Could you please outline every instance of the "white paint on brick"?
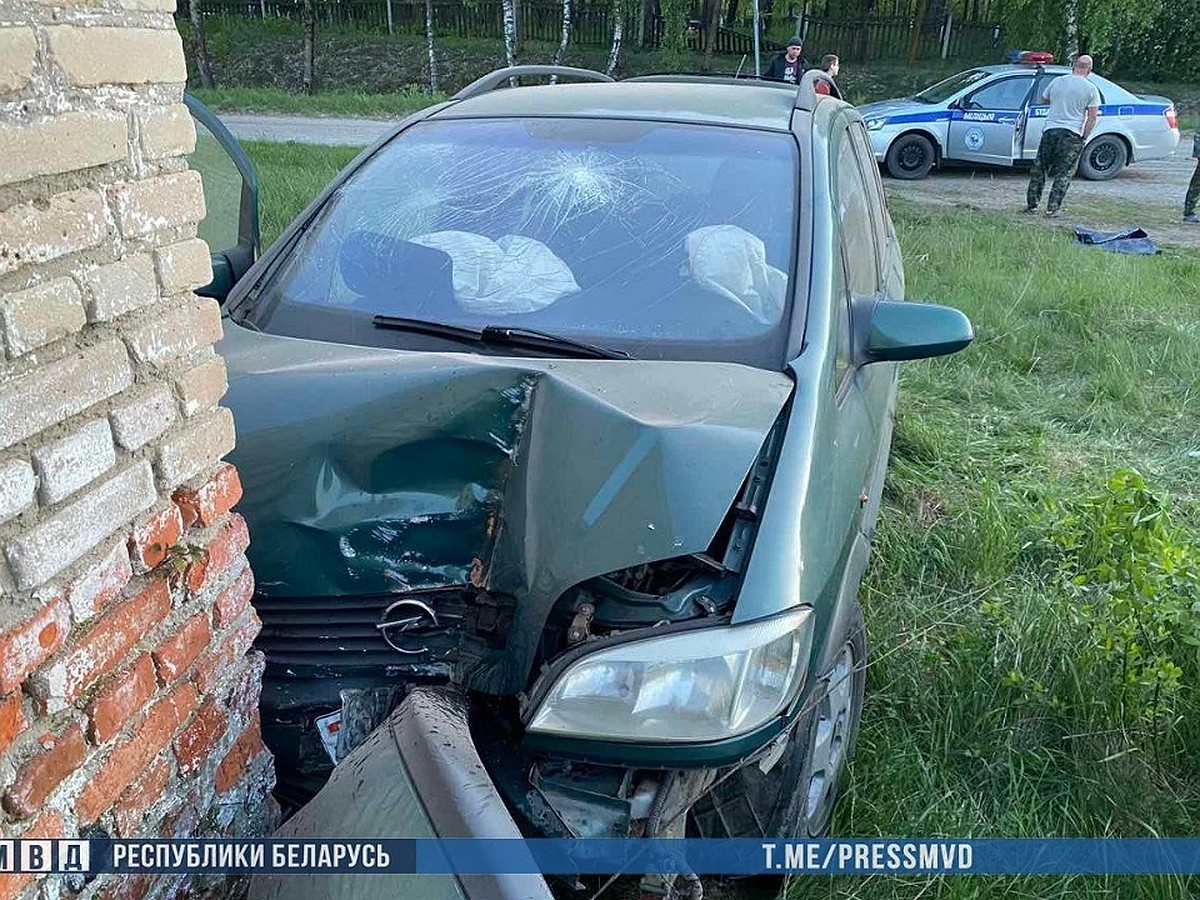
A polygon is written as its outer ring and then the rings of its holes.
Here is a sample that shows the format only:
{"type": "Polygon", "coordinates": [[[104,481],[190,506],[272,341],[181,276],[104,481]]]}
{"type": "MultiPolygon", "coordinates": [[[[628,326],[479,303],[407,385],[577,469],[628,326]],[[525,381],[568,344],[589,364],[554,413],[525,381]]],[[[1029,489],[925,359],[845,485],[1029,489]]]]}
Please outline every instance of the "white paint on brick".
{"type": "Polygon", "coordinates": [[[189,170],[139,181],[122,183],[109,188],[108,192],[114,207],[121,232],[125,237],[145,237],[159,230],[195,222],[204,218],[205,210],[202,182],[198,172],[189,170]]]}
{"type": "Polygon", "coordinates": [[[180,293],[208,285],[212,280],[211,253],[206,242],[197,238],[176,243],[160,248],[157,254],[159,276],[165,293],[180,293]]]}
{"type": "Polygon", "coordinates": [[[199,412],[215,406],[227,390],[227,376],[225,362],[221,357],[217,356],[202,363],[179,376],[177,383],[183,407],[184,415],[190,417],[199,412]]]}
{"type": "Polygon", "coordinates": [[[123,390],[132,384],[132,371],[125,349],[119,341],[111,340],[31,371],[4,384],[0,389],[0,448],[5,448],[62,421],[123,390]]]}
{"type": "Polygon", "coordinates": [[[19,589],[30,589],[52,578],[155,503],[157,499],[150,464],[139,460],[120,474],[89,490],[77,499],[27,532],[10,541],[3,550],[19,589]]]}
{"type": "Polygon", "coordinates": [[[115,451],[107,418],[92,420],[67,437],[36,449],[32,455],[40,479],[42,500],[48,504],[57,503],[111,469],[116,463],[115,451]]]}
{"type": "Polygon", "coordinates": [[[233,449],[235,440],[232,413],[226,408],[217,408],[212,413],[196,421],[185,429],[163,441],[159,450],[157,466],[164,488],[172,489],[203,470],[215,467],[218,460],[233,449]]]}
{"type": "Polygon", "coordinates": [[[36,44],[33,29],[26,27],[0,27],[0,94],[13,94],[21,92],[30,81],[36,62],[36,44]]]}
{"type": "Polygon", "coordinates": [[[139,109],[136,114],[140,135],[143,154],[150,159],[191,154],[195,148],[196,130],[191,114],[183,103],[139,109]]]}
{"type": "Polygon", "coordinates": [[[32,506],[34,500],[36,485],[36,478],[32,467],[24,460],[9,460],[0,463],[0,523],[8,520],[32,506]]]}
{"type": "Polygon", "coordinates": [[[21,204],[0,213],[0,276],[25,265],[44,262],[97,245],[109,233],[103,200],[98,192],[78,189],[51,197],[48,204],[21,204]]]}
{"type": "Polygon", "coordinates": [[[85,321],[80,291],[72,279],[64,277],[0,298],[0,329],[9,356],[18,356],[58,339],[74,333],[83,327],[85,321]]]}
{"type": "Polygon", "coordinates": [[[132,578],[132,568],[126,544],[123,540],[117,542],[101,557],[100,561],[68,586],[66,595],[75,623],[80,624],[92,618],[97,612],[97,602],[101,595],[114,594],[132,578]]]}
{"type": "Polygon", "coordinates": [[[128,156],[128,126],[125,114],[112,111],[85,111],[64,114],[27,123],[0,122],[0,158],[5,162],[0,168],[0,185],[21,182],[37,176],[55,174],[126,160],[128,156]]]}
{"type": "Polygon", "coordinates": [[[88,319],[93,322],[106,321],[116,318],[130,311],[156,302],[159,298],[153,262],[149,254],[141,254],[92,270],[85,277],[90,296],[87,302],[88,319]]]}
{"type": "Polygon", "coordinates": [[[180,36],[174,27],[163,29],[63,25],[48,27],[46,31],[52,56],[56,64],[61,67],[72,85],[89,87],[107,84],[182,83],[186,81],[186,68],[180,36]]]}
{"type": "Polygon", "coordinates": [[[159,362],[192,352],[215,343],[222,335],[219,306],[215,300],[197,297],[193,302],[156,318],[140,327],[130,331],[126,338],[131,354],[137,362],[159,362]]]}
{"type": "Polygon", "coordinates": [[[110,411],[109,418],[117,443],[126,450],[136,450],[164,432],[175,419],[175,402],[167,386],[159,382],[110,411]]]}

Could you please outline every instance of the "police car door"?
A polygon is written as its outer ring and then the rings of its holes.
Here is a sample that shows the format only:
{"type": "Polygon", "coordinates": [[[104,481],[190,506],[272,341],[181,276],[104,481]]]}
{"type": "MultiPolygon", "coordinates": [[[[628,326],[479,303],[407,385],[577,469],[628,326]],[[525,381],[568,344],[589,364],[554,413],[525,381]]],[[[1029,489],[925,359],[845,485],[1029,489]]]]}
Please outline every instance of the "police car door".
{"type": "Polygon", "coordinates": [[[1001,76],[965,95],[953,106],[944,156],[949,159],[1008,166],[1021,155],[1017,127],[1034,82],[1034,74],[1030,72],[1001,76]]]}
{"type": "Polygon", "coordinates": [[[1014,158],[1021,160],[1032,161],[1036,156],[1049,110],[1049,105],[1042,100],[1051,82],[1062,76],[1062,72],[1052,73],[1043,72],[1039,75],[1032,94],[1029,98],[1023,116],[1023,127],[1017,137],[1017,146],[1020,151],[1014,158]]]}

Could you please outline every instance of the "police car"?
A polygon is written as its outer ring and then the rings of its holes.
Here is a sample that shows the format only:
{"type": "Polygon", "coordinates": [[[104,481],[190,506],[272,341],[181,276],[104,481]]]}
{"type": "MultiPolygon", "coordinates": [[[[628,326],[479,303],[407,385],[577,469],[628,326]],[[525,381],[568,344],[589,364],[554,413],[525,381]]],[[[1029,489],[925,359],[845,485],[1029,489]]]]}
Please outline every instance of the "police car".
{"type": "MultiPolygon", "coordinates": [[[[1053,58],[1048,54],[1025,52],[1014,63],[983,66],[956,74],[910,97],[868,104],[860,108],[867,125],[875,157],[894,178],[917,179],[925,177],[933,167],[948,164],[1019,166],[1034,161],[1049,109],[1041,100],[1051,80],[1071,72],[1068,66],[1046,64],[1053,58]]],[[[1101,94],[1100,116],[1080,159],[1078,173],[1091,180],[1110,180],[1129,163],[1170,156],[1180,139],[1174,104],[1165,97],[1137,95],[1094,73],[1089,77],[1101,94]]]]}

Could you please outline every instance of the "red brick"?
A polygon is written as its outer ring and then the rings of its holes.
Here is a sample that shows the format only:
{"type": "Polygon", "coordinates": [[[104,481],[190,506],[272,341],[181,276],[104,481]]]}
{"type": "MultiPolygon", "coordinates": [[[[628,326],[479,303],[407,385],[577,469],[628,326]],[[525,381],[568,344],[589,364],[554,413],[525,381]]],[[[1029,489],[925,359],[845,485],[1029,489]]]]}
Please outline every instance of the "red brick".
{"type": "Polygon", "coordinates": [[[106,742],[117,734],[142,708],[157,690],[154,674],[154,667],[148,654],[142,654],[133,665],[115,676],[100,689],[87,710],[91,724],[89,736],[96,745],[106,742]]]}
{"type": "Polygon", "coordinates": [[[131,837],[139,831],[145,817],[146,811],[158,801],[163,795],[171,775],[171,766],[167,757],[159,756],[145,769],[137,779],[124,790],[113,806],[113,818],[116,825],[118,835],[125,838],[131,837]]]}
{"type": "Polygon", "coordinates": [[[144,719],[130,736],[116,746],[83,791],[76,808],[81,824],[92,822],[110,806],[159,752],[169,744],[174,734],[198,707],[198,696],[194,685],[188,683],[181,686],[171,694],[155,702],[147,712],[144,719]]]}
{"type": "Polygon", "coordinates": [[[138,594],[112,609],[86,634],[56,660],[30,678],[30,690],[42,709],[53,712],[72,703],[100,678],[120,665],[131,649],[151,628],[163,620],[170,611],[171,599],[165,579],[153,580],[138,594]]]}
{"type": "Polygon", "coordinates": [[[11,814],[23,817],[31,816],[39,810],[45,800],[62,781],[82,764],[86,754],[86,747],[82,730],[78,724],[72,722],[59,737],[50,736],[44,740],[42,748],[21,766],[13,784],[4,798],[3,805],[11,814]]]}
{"type": "Polygon", "coordinates": [[[17,693],[13,693],[4,698],[0,703],[0,752],[6,750],[11,744],[15,737],[23,731],[27,723],[24,714],[21,695],[17,693]]]}
{"type": "Polygon", "coordinates": [[[250,603],[254,590],[254,579],[250,567],[246,566],[235,582],[221,592],[216,601],[213,618],[214,626],[218,630],[223,629],[237,619],[250,603]]]}
{"type": "Polygon", "coordinates": [[[228,711],[215,701],[209,700],[200,710],[193,721],[179,734],[174,743],[175,754],[182,774],[187,774],[199,768],[224,735],[228,724],[228,711]]]}
{"type": "Polygon", "coordinates": [[[144,517],[135,524],[129,542],[129,552],[135,571],[145,572],[155,568],[165,560],[170,550],[178,544],[185,528],[179,508],[172,502],[166,507],[153,512],[144,517]]]}
{"type": "Polygon", "coordinates": [[[119,595],[132,578],[132,568],[127,547],[117,544],[106,557],[74,581],[67,587],[66,595],[77,624],[85,621],[101,611],[119,595]]]}
{"type": "Polygon", "coordinates": [[[231,632],[224,637],[222,644],[212,647],[198,667],[196,675],[196,682],[202,694],[211,694],[219,682],[230,670],[250,649],[261,627],[261,622],[252,608],[247,610],[231,632]]]}
{"type": "Polygon", "coordinates": [[[70,628],[70,607],[62,597],[54,597],[31,618],[0,636],[0,694],[6,694],[21,686],[28,675],[62,647],[70,628]]]}
{"type": "Polygon", "coordinates": [[[179,506],[187,528],[197,523],[202,527],[210,527],[229,511],[242,498],[242,487],[237,470],[232,464],[224,463],[208,482],[198,489],[181,488],[174,493],[173,498],[179,506]]]}
{"type": "Polygon", "coordinates": [[[159,682],[164,685],[173,682],[194,662],[209,643],[210,633],[207,613],[198,613],[186,622],[176,633],[165,640],[153,653],[154,662],[157,670],[159,682]]]}
{"type": "Polygon", "coordinates": [[[225,794],[238,784],[251,761],[266,749],[262,743],[259,714],[255,712],[252,716],[249,724],[230,748],[216,770],[215,777],[215,786],[218,794],[225,794]]]}
{"type": "Polygon", "coordinates": [[[210,585],[229,569],[237,558],[244,553],[249,544],[249,536],[244,519],[240,515],[234,514],[217,531],[211,539],[200,560],[188,570],[188,587],[194,592],[200,592],[210,585]]]}
{"type": "MultiPolygon", "coordinates": [[[[30,824],[24,832],[14,835],[6,833],[4,837],[16,837],[28,839],[60,839],[64,837],[64,824],[60,815],[52,811],[46,811],[30,824]]],[[[9,873],[0,875],[0,900],[9,900],[16,897],[36,876],[31,873],[9,873]]]]}

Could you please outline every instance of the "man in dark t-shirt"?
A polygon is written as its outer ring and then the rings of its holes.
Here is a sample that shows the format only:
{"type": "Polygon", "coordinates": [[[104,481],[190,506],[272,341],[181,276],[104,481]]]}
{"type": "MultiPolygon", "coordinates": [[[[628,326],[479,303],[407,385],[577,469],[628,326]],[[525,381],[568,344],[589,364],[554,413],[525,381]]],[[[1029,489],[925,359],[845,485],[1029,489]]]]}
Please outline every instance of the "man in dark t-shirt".
{"type": "Polygon", "coordinates": [[[767,79],[797,84],[802,74],[808,67],[807,61],[801,55],[803,43],[799,36],[795,36],[790,40],[784,53],[780,54],[773,59],[765,75],[767,79]]]}

